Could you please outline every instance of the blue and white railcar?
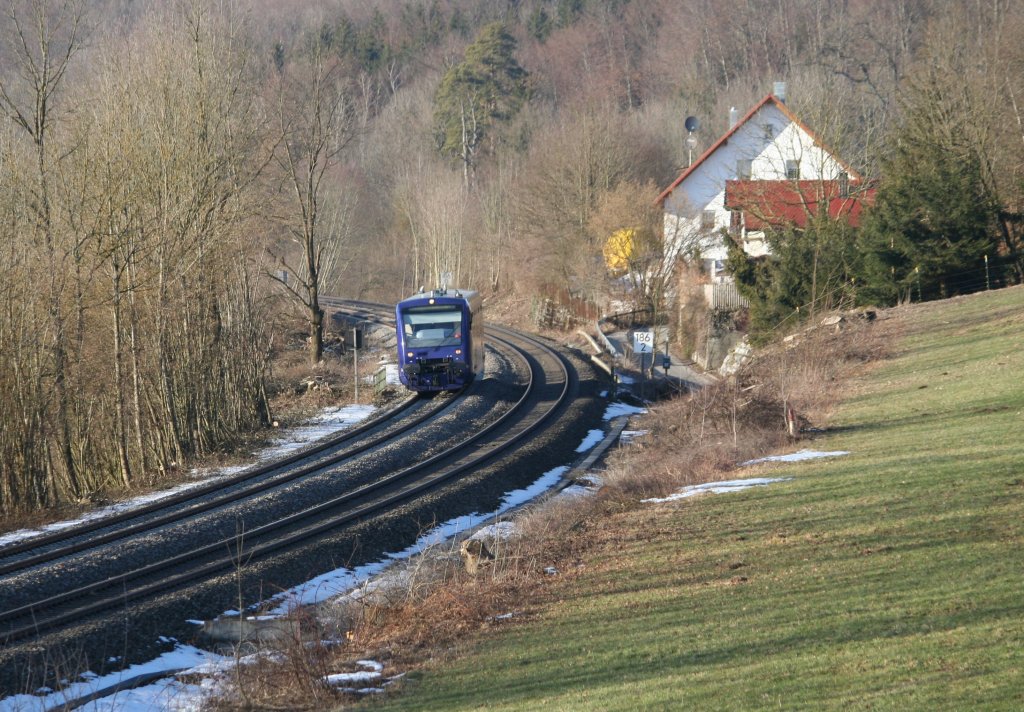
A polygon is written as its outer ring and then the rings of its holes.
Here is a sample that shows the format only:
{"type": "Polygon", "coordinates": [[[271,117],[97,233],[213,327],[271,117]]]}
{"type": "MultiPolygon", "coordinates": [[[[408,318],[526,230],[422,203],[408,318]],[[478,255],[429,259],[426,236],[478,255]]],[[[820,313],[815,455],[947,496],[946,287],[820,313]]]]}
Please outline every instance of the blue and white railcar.
{"type": "Polygon", "coordinates": [[[481,297],[478,292],[450,288],[418,293],[399,302],[396,306],[397,344],[400,380],[410,391],[425,392],[462,389],[483,372],[484,356],[484,322],[481,297]]]}

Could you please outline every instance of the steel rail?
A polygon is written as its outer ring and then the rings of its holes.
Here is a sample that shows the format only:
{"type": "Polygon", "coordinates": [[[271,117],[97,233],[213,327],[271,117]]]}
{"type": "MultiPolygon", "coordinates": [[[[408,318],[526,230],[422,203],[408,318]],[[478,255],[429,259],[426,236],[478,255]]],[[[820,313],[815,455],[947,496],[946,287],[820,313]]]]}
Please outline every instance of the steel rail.
{"type": "MultiPolygon", "coordinates": [[[[200,579],[235,565],[241,553],[235,539],[219,541],[121,575],[73,589],[52,597],[0,613],[0,622],[14,622],[20,618],[31,618],[30,624],[8,628],[2,637],[9,641],[30,636],[104,610],[200,579]],[[169,568],[180,567],[201,557],[220,553],[214,559],[182,573],[162,577],[159,581],[128,588],[130,581],[157,574],[169,568]],[[112,586],[115,592],[108,598],[95,599],[86,605],[45,617],[38,616],[42,612],[87,596],[93,597],[112,586]]],[[[370,516],[450,479],[460,473],[477,466],[509,448],[551,416],[565,400],[569,387],[569,370],[561,356],[548,347],[540,346],[554,356],[562,377],[562,388],[556,400],[538,417],[500,444],[481,447],[481,452],[467,461],[404,488],[388,497],[382,497],[323,520],[321,515],[346,504],[367,498],[447,459],[453,458],[519,414],[522,405],[534,392],[535,379],[531,377],[530,383],[515,406],[493,423],[462,443],[411,467],[300,512],[246,532],[245,537],[263,536],[317,517],[318,523],[287,536],[252,547],[246,553],[246,557],[263,556],[288,546],[292,546],[351,521],[370,516]]],[[[522,352],[505,339],[499,339],[517,350],[522,352]]]]}
{"type": "MultiPolygon", "coordinates": [[[[145,506],[101,521],[103,526],[92,526],[65,532],[64,537],[52,537],[51,541],[21,550],[45,546],[68,539],[80,539],[62,546],[0,564],[0,576],[18,572],[64,557],[90,550],[109,543],[168,525],[208,511],[244,500],[330,467],[336,466],[372,448],[380,445],[412,429],[454,405],[452,401],[426,410],[413,418],[406,420],[397,427],[374,437],[367,438],[329,458],[294,469],[275,477],[248,484],[244,488],[205,500],[181,509],[175,509],[159,516],[82,540],[82,536],[96,530],[135,519],[194,500],[222,489],[245,483],[294,463],[296,459],[278,461],[258,472],[249,473],[247,477],[218,480],[214,486],[203,486],[203,493],[194,493],[188,497],[172,496],[158,502],[163,506],[145,506]]],[[[351,433],[348,438],[337,439],[331,444],[336,446],[384,423],[387,419],[378,421],[358,433],[351,433]]],[[[297,461],[330,447],[322,446],[297,461]]]]}
{"type": "MultiPolygon", "coordinates": [[[[421,399],[412,395],[367,422],[329,437],[289,455],[255,467],[247,468],[239,474],[211,481],[137,507],[84,522],[47,534],[32,536],[13,544],[0,545],[0,576],[22,571],[60,558],[78,553],[207,511],[239,501],[307,475],[325,467],[336,465],[411,429],[451,407],[455,401],[437,404],[394,430],[348,449],[325,461],[315,463],[254,484],[237,491],[133,525],[82,540],[87,534],[128,522],[164,510],[172,509],[223,490],[258,480],[275,471],[283,469],[359,438],[370,431],[397,420],[421,399]],[[17,558],[21,554],[38,549],[39,553],[17,558]],[[70,543],[43,550],[61,542],[70,543]]],[[[377,305],[382,311],[385,305],[377,305]]]]}
{"type": "MultiPolygon", "coordinates": [[[[6,558],[25,551],[55,543],[71,537],[83,535],[104,527],[116,524],[209,494],[225,487],[234,486],[310,457],[355,438],[397,416],[413,405],[417,400],[414,395],[370,421],[319,441],[313,445],[289,455],[253,468],[248,468],[241,473],[213,481],[132,509],[125,512],[113,514],[60,530],[51,534],[39,534],[13,544],[0,545],[0,558],[6,558]]],[[[8,568],[0,564],[0,574],[6,573],[8,568]]]]}

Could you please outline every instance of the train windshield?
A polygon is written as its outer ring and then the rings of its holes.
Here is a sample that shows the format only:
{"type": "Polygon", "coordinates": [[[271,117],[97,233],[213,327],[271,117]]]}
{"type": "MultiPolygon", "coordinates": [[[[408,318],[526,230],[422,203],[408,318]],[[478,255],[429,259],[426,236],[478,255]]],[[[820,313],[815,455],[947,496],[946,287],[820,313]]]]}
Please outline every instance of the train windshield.
{"type": "Polygon", "coordinates": [[[462,341],[462,312],[457,306],[447,305],[436,305],[432,306],[410,307],[402,311],[402,326],[406,348],[422,348],[459,345],[462,341]]]}

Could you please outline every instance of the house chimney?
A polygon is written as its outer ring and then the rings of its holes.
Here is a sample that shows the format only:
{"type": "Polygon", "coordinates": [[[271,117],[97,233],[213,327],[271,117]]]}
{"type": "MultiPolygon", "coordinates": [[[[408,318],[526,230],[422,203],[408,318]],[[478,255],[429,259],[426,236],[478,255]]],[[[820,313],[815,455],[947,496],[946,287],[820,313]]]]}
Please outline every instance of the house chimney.
{"type": "Polygon", "coordinates": [[[735,127],[738,122],[738,112],[735,107],[731,107],[729,113],[729,129],[735,127]]]}
{"type": "Polygon", "coordinates": [[[782,81],[775,81],[774,84],[773,94],[783,103],[787,102],[786,101],[786,82],[782,81]]]}

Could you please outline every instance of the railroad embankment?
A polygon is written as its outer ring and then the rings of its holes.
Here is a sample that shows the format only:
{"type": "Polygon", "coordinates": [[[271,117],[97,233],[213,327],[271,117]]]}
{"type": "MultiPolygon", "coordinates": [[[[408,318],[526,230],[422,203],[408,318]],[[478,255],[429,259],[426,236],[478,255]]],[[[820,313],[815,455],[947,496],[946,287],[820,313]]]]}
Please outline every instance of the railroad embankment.
{"type": "MultiPolygon", "coordinates": [[[[657,406],[630,425],[641,434],[609,456],[598,494],[555,502],[521,519],[516,537],[474,574],[452,565],[441,583],[412,592],[355,628],[349,642],[316,670],[346,658],[379,660],[388,676],[402,673],[381,705],[389,709],[860,709],[1015,709],[1022,705],[1020,640],[1024,637],[1024,448],[1018,436],[1024,410],[1024,289],[1016,288],[882,312],[876,320],[814,331],[758,354],[739,378],[657,406]],[[742,478],[760,486],[693,490],[701,496],[665,497],[690,484],[742,478]],[[832,457],[760,460],[760,455],[793,453],[822,450],[832,457]],[[785,414],[792,409],[801,420],[797,438],[787,434],[785,414]]],[[[287,686],[267,668],[240,680],[247,700],[275,701],[287,686]]]]}

